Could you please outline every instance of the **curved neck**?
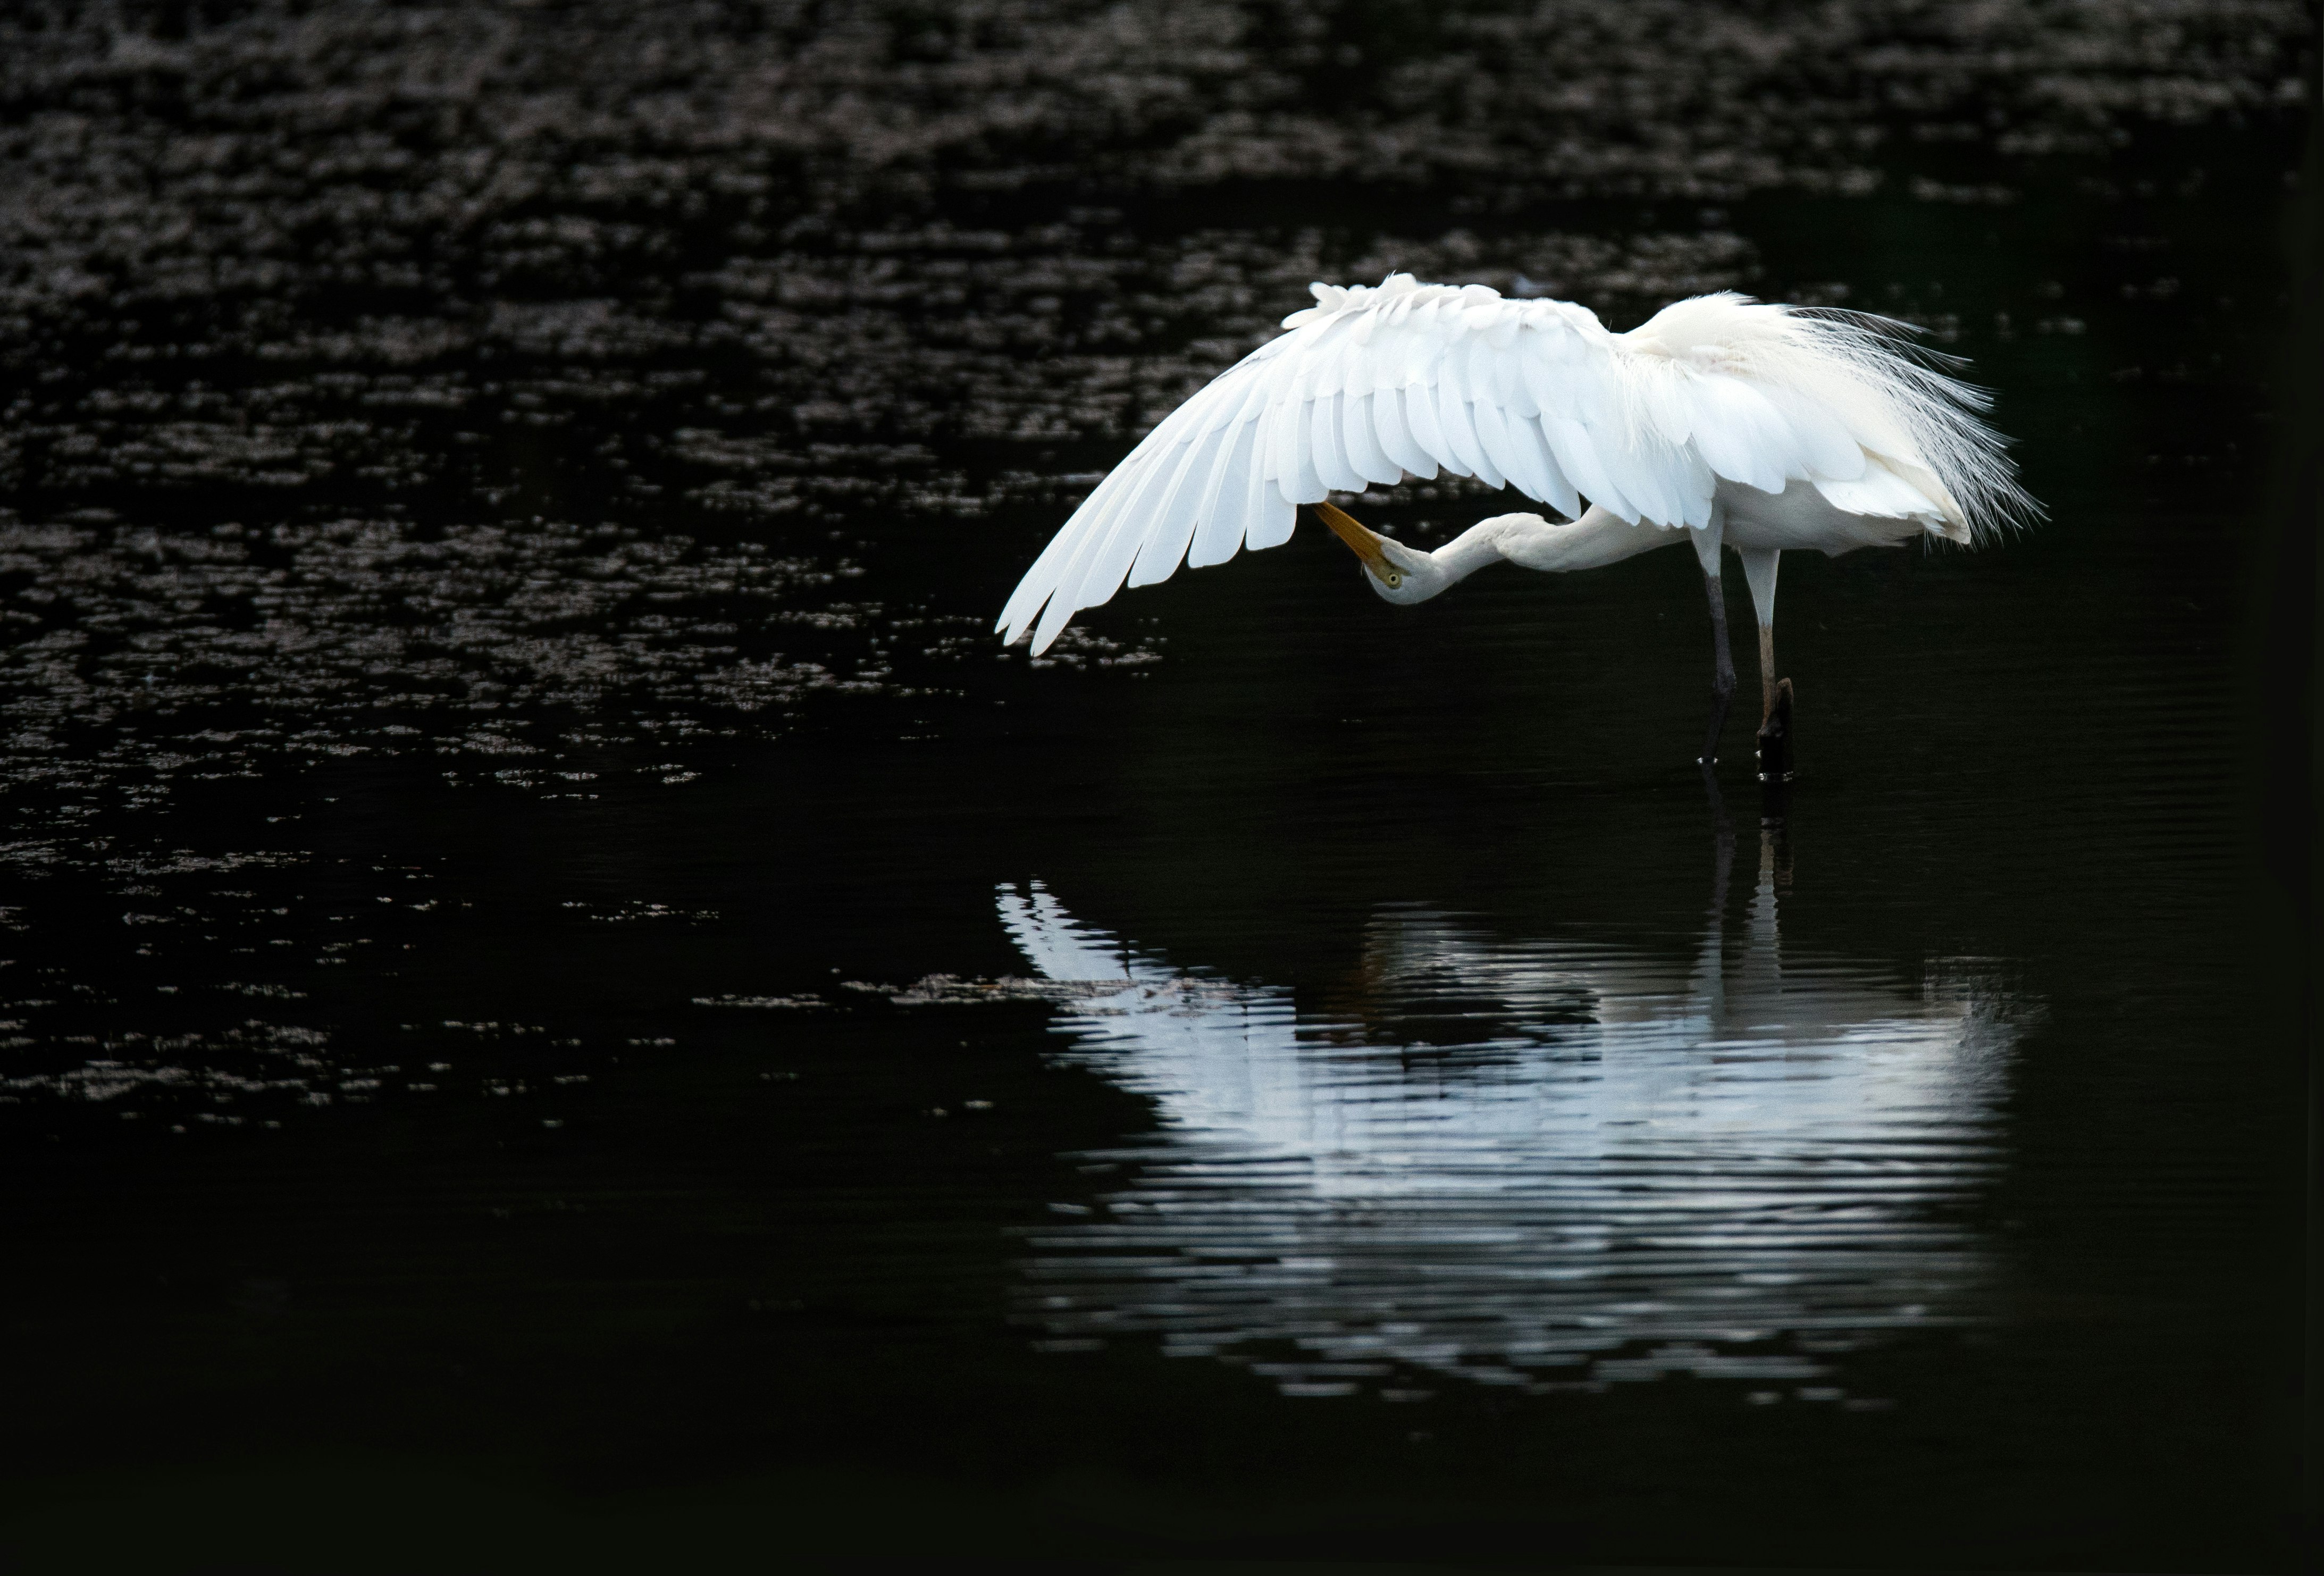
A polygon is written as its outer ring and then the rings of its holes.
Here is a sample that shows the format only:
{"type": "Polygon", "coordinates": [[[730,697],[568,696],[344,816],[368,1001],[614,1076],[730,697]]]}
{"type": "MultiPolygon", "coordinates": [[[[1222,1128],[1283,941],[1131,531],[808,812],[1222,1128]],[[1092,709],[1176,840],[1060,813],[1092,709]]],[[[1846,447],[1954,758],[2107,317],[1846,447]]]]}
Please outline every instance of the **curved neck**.
{"type": "Polygon", "coordinates": [[[1489,565],[1502,561],[1505,556],[1500,542],[1502,528],[1497,521],[1481,521],[1429,556],[1449,587],[1489,565]]]}

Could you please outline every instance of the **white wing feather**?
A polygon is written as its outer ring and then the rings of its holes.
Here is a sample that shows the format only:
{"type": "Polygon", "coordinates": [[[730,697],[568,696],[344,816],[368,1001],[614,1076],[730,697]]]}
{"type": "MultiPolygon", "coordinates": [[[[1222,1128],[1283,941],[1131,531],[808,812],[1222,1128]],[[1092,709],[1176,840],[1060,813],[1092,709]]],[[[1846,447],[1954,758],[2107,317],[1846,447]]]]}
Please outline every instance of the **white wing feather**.
{"type": "Polygon", "coordinates": [[[1627,521],[1706,528],[1720,480],[1775,493],[1804,481],[1846,512],[1925,520],[1932,533],[1961,541],[2038,511],[2014,481],[1998,438],[1978,419],[1986,397],[1900,350],[1901,325],[1859,315],[1812,312],[1720,293],[1674,303],[1636,330],[1615,336],[1582,306],[1545,300],[1508,300],[1484,286],[1424,285],[1393,273],[1379,288],[1313,286],[1316,305],[1284,319],[1285,335],[1259,347],[1166,418],[1090,494],[1043,551],[1008,601],[996,625],[1010,644],[1031,631],[1036,652],[1046,650],[1076,611],[1106,603],[1126,580],[1136,586],[1167,579],[1182,560],[1199,568],[1289,539],[1300,504],[1447,472],[1517,490],[1569,517],[1593,502],[1627,521]]]}

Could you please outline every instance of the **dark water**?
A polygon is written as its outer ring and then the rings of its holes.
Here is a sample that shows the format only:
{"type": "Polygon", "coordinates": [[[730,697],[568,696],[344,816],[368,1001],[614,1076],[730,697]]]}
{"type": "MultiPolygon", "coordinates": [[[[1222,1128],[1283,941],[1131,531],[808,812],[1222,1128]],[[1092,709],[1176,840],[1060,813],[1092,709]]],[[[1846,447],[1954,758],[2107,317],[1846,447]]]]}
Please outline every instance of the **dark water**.
{"type": "MultiPolygon", "coordinates": [[[[2305,716],[2283,703],[2282,620],[2313,567],[2272,535],[2297,384],[2289,275],[2316,56],[2302,7],[1560,7],[267,5],[21,6],[0,24],[0,677],[9,1366],[5,1542],[30,1562],[282,1567],[770,1562],[800,1553],[2239,1570],[2290,1568],[2299,1544],[2303,1087],[2291,935],[2306,898],[2305,716]],[[1380,605],[1318,533],[1099,609],[1042,661],[991,644],[999,601],[1096,472],[1324,278],[1395,267],[1578,298],[1625,327],[1673,295],[1722,286],[1902,314],[1976,364],[2051,522],[1991,548],[1786,563],[1781,639],[1801,696],[1802,779],[1778,802],[1748,781],[1740,719],[1715,794],[1692,769],[1707,653],[1692,561],[1659,554],[1572,579],[1498,572],[1411,613],[1380,605]]],[[[1492,511],[1474,489],[1416,487],[1366,518],[1426,540],[1492,511]]]]}

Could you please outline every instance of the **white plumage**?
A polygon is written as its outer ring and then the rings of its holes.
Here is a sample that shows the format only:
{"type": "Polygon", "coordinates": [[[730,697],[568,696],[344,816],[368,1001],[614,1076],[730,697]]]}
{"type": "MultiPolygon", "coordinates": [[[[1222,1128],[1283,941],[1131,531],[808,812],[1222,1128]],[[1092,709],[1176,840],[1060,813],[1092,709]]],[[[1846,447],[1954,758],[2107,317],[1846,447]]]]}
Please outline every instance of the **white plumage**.
{"type": "MultiPolygon", "coordinates": [[[[1976,418],[1986,398],[1900,349],[1902,326],[1869,317],[1763,304],[1727,292],[1675,302],[1631,332],[1611,334],[1587,308],[1549,300],[1508,300],[1486,286],[1424,285],[1393,273],[1379,288],[1314,285],[1316,305],[1285,318],[1285,329],[1171,413],[1088,496],[1028,571],[997,621],[1005,641],[1047,650],[1076,611],[1106,603],[1125,581],[1136,586],[1289,539],[1298,505],[1445,472],[1510,487],[1570,518],[1593,504],[1607,521],[1705,531],[1714,575],[1722,518],[1781,521],[1763,550],[1814,546],[1831,551],[1923,532],[1962,542],[2039,510],[2015,483],[1999,438],[1976,418]]],[[[1508,539],[1500,556],[1526,562],[1508,539]]]]}

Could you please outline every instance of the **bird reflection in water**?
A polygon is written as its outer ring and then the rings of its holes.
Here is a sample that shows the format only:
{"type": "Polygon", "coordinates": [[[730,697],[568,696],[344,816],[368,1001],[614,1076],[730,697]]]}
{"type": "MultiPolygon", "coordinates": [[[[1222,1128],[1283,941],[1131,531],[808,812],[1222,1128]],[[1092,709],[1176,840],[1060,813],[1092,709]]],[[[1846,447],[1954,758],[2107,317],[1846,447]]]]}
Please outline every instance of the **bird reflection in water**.
{"type": "Polygon", "coordinates": [[[1756,889],[1738,935],[1725,919],[1732,842],[1723,820],[1711,908],[1694,954],[1584,938],[1508,939],[1426,908],[1388,908],[1370,925],[1352,1000],[1318,1009],[1283,988],[1188,975],[1078,921],[1040,884],[1001,892],[1000,918],[1041,976],[1077,987],[1056,1027],[1074,1042],[1066,1057],[1156,1102],[1160,1127],[1148,1141],[1077,1158],[1113,1190],[1031,1234],[1019,1313],[1056,1350],[1138,1332],[1172,1353],[1248,1363],[1292,1394],[1417,1396],[1443,1379],[1540,1389],[1588,1388],[1679,1372],[1828,1396],[1839,1353],[1904,1332],[1975,1322],[1990,1274],[1990,1251],[1963,1216],[1997,1158],[1994,1104],[2023,1011],[1973,965],[1934,966],[1916,980],[1874,963],[1783,955],[1779,916],[1788,876],[1779,824],[1762,828],[1756,889]]]}

